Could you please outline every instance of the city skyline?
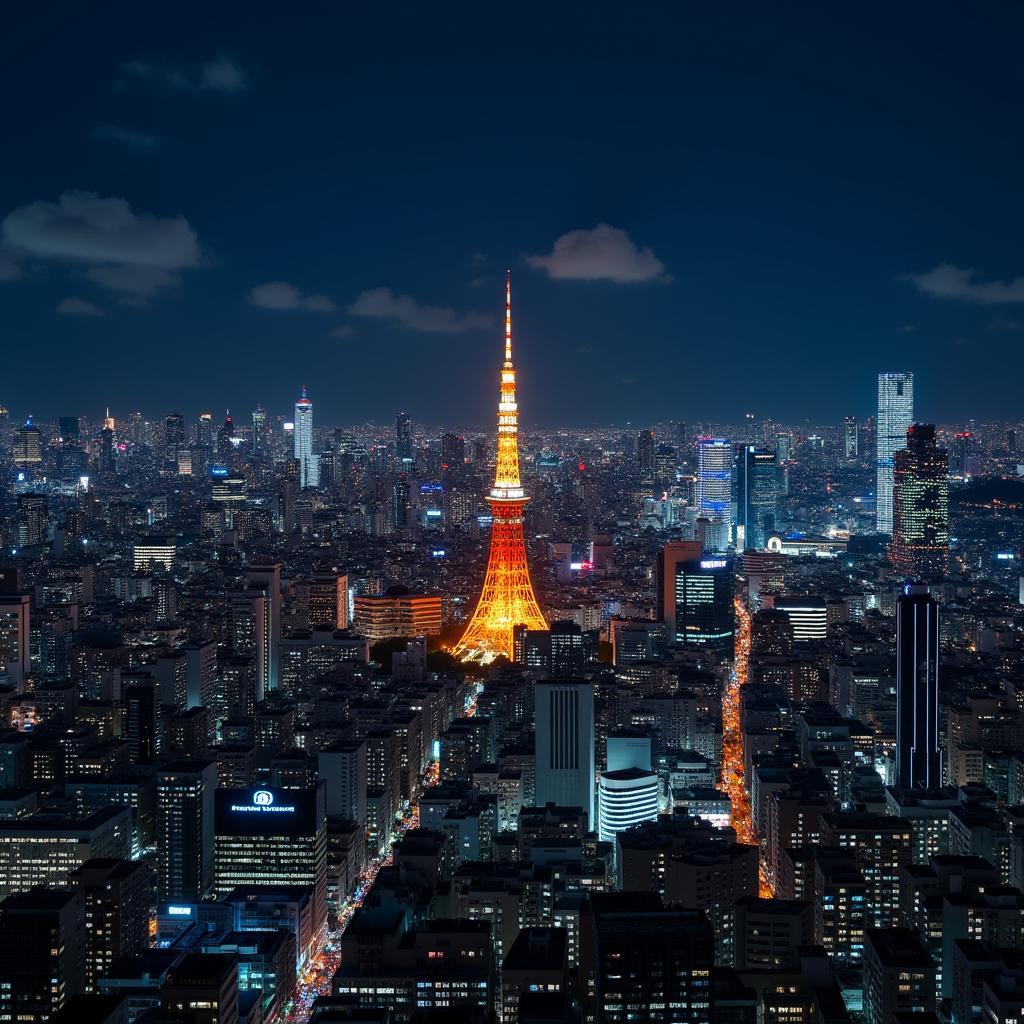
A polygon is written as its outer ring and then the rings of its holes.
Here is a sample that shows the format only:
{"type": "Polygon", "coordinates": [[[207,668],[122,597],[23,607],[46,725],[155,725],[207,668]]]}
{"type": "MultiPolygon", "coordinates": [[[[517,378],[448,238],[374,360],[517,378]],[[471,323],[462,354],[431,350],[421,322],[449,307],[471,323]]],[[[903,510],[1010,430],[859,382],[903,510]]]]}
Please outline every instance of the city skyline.
{"type": "Polygon", "coordinates": [[[521,300],[519,364],[531,396],[522,413],[526,426],[591,425],[612,405],[631,421],[738,417],[754,404],[766,366],[795,384],[766,414],[819,418],[837,407],[862,419],[871,412],[871,380],[881,369],[914,369],[927,421],[1013,412],[1023,288],[1011,240],[1024,210],[997,170],[1014,162],[1018,144],[1001,128],[1021,70],[1004,56],[1022,15],[1006,9],[984,23],[952,13],[923,20],[893,11],[881,37],[856,18],[807,11],[765,19],[646,14],[597,26],[582,46],[572,16],[556,13],[544,41],[514,16],[495,34],[482,15],[445,34],[423,14],[295,19],[284,38],[256,15],[240,26],[218,17],[199,40],[184,24],[162,24],[159,42],[140,43],[137,22],[68,14],[56,28],[25,15],[22,57],[6,69],[30,99],[13,109],[9,137],[20,158],[8,166],[0,232],[0,310],[19,361],[19,398],[40,418],[67,414],[86,387],[100,407],[144,394],[148,416],[192,402],[195,408],[283,406],[303,382],[314,382],[319,419],[357,423],[377,412],[370,398],[378,382],[417,420],[487,423],[488,408],[471,384],[484,373],[501,308],[493,297],[506,265],[513,267],[521,300]],[[880,56],[871,66],[851,55],[868,37],[880,56]],[[386,37],[387,72],[364,58],[386,37]],[[472,56],[483,44],[494,48],[485,73],[472,56]],[[266,394],[267,366],[273,366],[281,394],[266,394]],[[707,388],[728,367],[732,388],[707,388]],[[427,372],[435,356],[444,356],[444,374],[427,372]],[[419,103],[401,105],[415,82],[419,103]]]}

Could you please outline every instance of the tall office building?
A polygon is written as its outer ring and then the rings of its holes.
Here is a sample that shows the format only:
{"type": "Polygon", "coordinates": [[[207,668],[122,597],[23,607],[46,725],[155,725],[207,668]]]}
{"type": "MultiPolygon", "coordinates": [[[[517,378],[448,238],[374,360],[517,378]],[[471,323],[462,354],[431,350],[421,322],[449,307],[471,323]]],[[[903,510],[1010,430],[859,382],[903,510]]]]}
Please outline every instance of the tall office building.
{"type": "Polygon", "coordinates": [[[266,448],[266,411],[262,405],[258,405],[252,414],[252,449],[254,453],[263,453],[266,448]]]}
{"type": "Polygon", "coordinates": [[[535,789],[537,806],[542,806],[549,802],[561,806],[582,807],[592,827],[595,823],[594,812],[595,758],[594,691],[592,682],[571,680],[544,680],[535,684],[535,740],[536,750],[535,789]]]}
{"type": "Polygon", "coordinates": [[[859,454],[858,429],[857,419],[853,416],[846,416],[844,419],[844,457],[848,460],[853,460],[857,458],[859,454]]]}
{"type": "Polygon", "coordinates": [[[40,431],[33,424],[30,417],[16,435],[14,446],[14,462],[21,466],[37,464],[42,461],[42,441],[40,431]]]}
{"type": "Polygon", "coordinates": [[[30,631],[30,596],[26,594],[0,594],[0,677],[13,686],[15,692],[22,692],[31,670],[30,631]]]}
{"type": "Polygon", "coordinates": [[[59,431],[61,442],[65,445],[78,445],[80,441],[80,418],[76,416],[59,417],[59,431]]]}
{"type": "Polygon", "coordinates": [[[268,888],[303,886],[313,890],[314,931],[319,929],[326,913],[327,861],[326,785],[321,782],[313,789],[218,789],[215,796],[214,886],[220,898],[238,886],[258,886],[268,888]]]}
{"type": "Polygon", "coordinates": [[[313,452],[313,407],[304,385],[300,397],[295,403],[293,440],[294,450],[294,458],[298,461],[300,486],[304,488],[318,487],[319,481],[319,459],[313,452]]]}
{"type": "Polygon", "coordinates": [[[176,464],[179,450],[185,446],[185,434],[184,419],[180,413],[171,413],[165,417],[164,430],[164,448],[165,460],[176,464]]]}
{"type": "Polygon", "coordinates": [[[612,904],[608,911],[603,908],[605,896],[597,893],[593,927],[594,939],[594,978],[597,1019],[608,1024],[631,1021],[685,1021],[689,1024],[699,1024],[717,1019],[712,1002],[712,974],[715,946],[712,928],[704,914],[696,910],[652,911],[643,899],[634,899],[630,910],[621,903],[612,904]]]}
{"type": "Polygon", "coordinates": [[[778,497],[778,472],[776,452],[771,449],[752,446],[743,446],[736,457],[737,487],[737,550],[749,549],[764,550],[768,537],[776,528],[778,497]]]}
{"type": "Polygon", "coordinates": [[[945,577],[948,565],[949,541],[949,471],[947,451],[936,445],[935,426],[928,424],[913,424],[907,432],[906,448],[895,452],[893,458],[893,538],[890,550],[890,558],[894,568],[908,579],[938,581],[945,577]]]}
{"type": "Polygon", "coordinates": [[[665,624],[665,634],[670,641],[674,640],[677,631],[676,622],[676,586],[677,568],[680,562],[700,561],[701,545],[696,541],[676,541],[665,544],[659,551],[655,568],[656,580],[656,618],[665,624]]]}
{"type": "Polygon", "coordinates": [[[156,811],[158,862],[158,893],[162,900],[200,900],[212,890],[214,878],[214,793],[218,784],[218,770],[216,762],[196,761],[181,761],[166,765],[156,773],[157,806],[156,811]]]}
{"type": "Polygon", "coordinates": [[[734,606],[735,577],[732,558],[705,555],[690,559],[680,559],[675,566],[675,633],[668,638],[685,648],[708,649],[726,655],[733,650],[735,617],[734,606]]]}
{"type": "Polygon", "coordinates": [[[277,690],[280,685],[280,653],[281,627],[281,563],[262,562],[250,566],[247,581],[249,590],[262,592],[266,599],[263,604],[264,621],[260,645],[257,656],[261,663],[260,668],[267,692],[277,690]]]}
{"type": "Polygon", "coordinates": [[[149,946],[149,910],[151,869],[148,863],[114,858],[94,858],[85,862],[69,879],[70,885],[81,892],[84,902],[86,992],[96,991],[97,981],[109,972],[114,963],[122,957],[140,953],[149,946]]]}
{"type": "Polygon", "coordinates": [[[709,437],[701,437],[697,443],[697,511],[699,516],[707,519],[713,528],[709,531],[708,546],[718,550],[724,549],[731,538],[732,524],[732,500],[733,446],[731,441],[709,437]]]}
{"type": "Polygon", "coordinates": [[[656,473],[655,462],[656,449],[654,432],[648,429],[639,432],[637,443],[637,457],[641,483],[653,485],[656,473]]]}
{"type": "Polygon", "coordinates": [[[459,472],[464,468],[466,456],[465,438],[450,432],[443,435],[441,441],[442,469],[450,474],[459,472]]]}
{"type": "Polygon", "coordinates": [[[392,524],[395,531],[401,532],[409,527],[411,514],[411,490],[409,482],[405,474],[401,473],[392,488],[392,524]]]}
{"type": "Polygon", "coordinates": [[[411,419],[407,413],[401,412],[396,415],[396,455],[400,468],[410,472],[414,467],[414,454],[412,434],[412,424],[411,419]]]}
{"type": "Polygon", "coordinates": [[[887,372],[878,374],[878,412],[876,430],[876,529],[878,533],[891,535],[893,530],[893,453],[905,446],[907,431],[913,422],[913,372],[887,372]]]}
{"type": "Polygon", "coordinates": [[[60,1010],[75,995],[85,991],[85,933],[82,895],[77,890],[34,888],[27,891],[7,896],[0,904],[0,1020],[30,1024],[47,1020],[60,1010]]]}
{"type": "Polygon", "coordinates": [[[897,601],[897,752],[896,785],[905,789],[919,788],[932,789],[942,785],[942,759],[939,744],[939,608],[926,585],[907,583],[897,601]]]}

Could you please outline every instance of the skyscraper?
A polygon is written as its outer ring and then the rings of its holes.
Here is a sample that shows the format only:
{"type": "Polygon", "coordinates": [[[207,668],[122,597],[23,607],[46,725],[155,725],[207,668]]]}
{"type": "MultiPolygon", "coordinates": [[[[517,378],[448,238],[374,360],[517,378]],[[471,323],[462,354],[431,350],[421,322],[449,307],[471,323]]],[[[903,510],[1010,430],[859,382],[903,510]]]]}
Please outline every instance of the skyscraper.
{"type": "Polygon", "coordinates": [[[736,458],[737,482],[737,549],[740,550],[739,535],[741,526],[743,531],[743,549],[765,549],[768,537],[776,527],[778,495],[778,470],[775,450],[751,446],[743,446],[736,458]]]}
{"type": "Polygon", "coordinates": [[[719,549],[726,547],[731,537],[732,521],[732,494],[733,446],[730,441],[711,437],[700,437],[697,443],[697,514],[709,520],[713,527],[718,527],[713,540],[709,540],[709,546],[719,549]]]}
{"type": "Polygon", "coordinates": [[[844,457],[848,460],[852,460],[857,458],[859,453],[858,432],[858,426],[855,416],[846,416],[844,420],[844,457]]]}
{"type": "Polygon", "coordinates": [[[514,366],[512,361],[510,275],[506,276],[505,356],[500,376],[497,453],[494,485],[487,497],[493,515],[488,565],[480,597],[469,624],[454,651],[463,657],[490,660],[499,653],[512,657],[514,626],[523,625],[530,629],[548,629],[547,622],[537,602],[529,573],[523,528],[523,509],[528,500],[520,479],[518,447],[518,420],[514,366]]]}
{"type": "Polygon", "coordinates": [[[400,468],[408,471],[414,467],[414,456],[411,419],[407,413],[401,412],[396,415],[396,453],[400,468]]]}
{"type": "Polygon", "coordinates": [[[934,788],[942,785],[942,760],[939,745],[939,607],[924,584],[906,584],[897,602],[897,751],[896,784],[903,788],[934,788]]]}
{"type": "Polygon", "coordinates": [[[680,559],[675,566],[675,635],[668,638],[685,647],[709,649],[727,655],[733,650],[735,619],[733,597],[735,582],[732,558],[705,555],[694,559],[680,559]]]}
{"type": "Polygon", "coordinates": [[[637,456],[641,483],[653,485],[655,478],[655,436],[653,431],[648,429],[639,432],[637,443],[637,456]]]}
{"type": "Polygon", "coordinates": [[[886,372],[878,374],[878,413],[876,435],[877,469],[876,490],[876,529],[878,533],[891,535],[893,530],[893,453],[905,446],[907,430],[913,422],[913,372],[886,372]]]}
{"type": "Polygon", "coordinates": [[[559,806],[584,808],[591,828],[595,827],[594,810],[595,761],[594,700],[593,683],[581,680],[545,680],[535,684],[535,733],[536,755],[535,782],[536,802],[539,807],[551,802],[559,806]]]}
{"type": "Polygon", "coordinates": [[[219,779],[216,762],[200,761],[180,761],[166,765],[156,773],[156,810],[158,858],[158,891],[161,899],[180,900],[200,900],[212,889],[214,860],[214,794],[219,779]]]}
{"type": "Polygon", "coordinates": [[[313,452],[313,406],[303,385],[300,397],[295,404],[293,441],[295,458],[299,464],[299,480],[301,488],[316,487],[319,482],[319,461],[313,452]]]}
{"type": "Polygon", "coordinates": [[[936,446],[935,427],[929,424],[913,424],[907,432],[906,448],[894,452],[893,485],[893,540],[890,549],[890,559],[895,569],[907,578],[934,581],[941,580],[947,572],[949,541],[949,472],[947,451],[936,446]]]}
{"type": "Polygon", "coordinates": [[[252,449],[254,453],[260,453],[264,452],[266,445],[266,410],[259,404],[252,414],[252,449]]]}
{"type": "Polygon", "coordinates": [[[700,560],[702,546],[696,541],[676,541],[665,544],[659,551],[655,568],[656,578],[656,618],[664,623],[667,637],[673,641],[676,634],[676,587],[677,567],[681,561],[696,562],[700,560]]]}

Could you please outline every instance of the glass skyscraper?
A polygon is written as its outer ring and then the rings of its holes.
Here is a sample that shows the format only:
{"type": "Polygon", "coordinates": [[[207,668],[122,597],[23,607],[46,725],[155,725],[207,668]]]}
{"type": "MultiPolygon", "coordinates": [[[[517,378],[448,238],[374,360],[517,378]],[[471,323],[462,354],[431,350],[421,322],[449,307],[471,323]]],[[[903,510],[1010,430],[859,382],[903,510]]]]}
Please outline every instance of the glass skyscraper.
{"type": "Polygon", "coordinates": [[[891,535],[893,531],[893,452],[905,448],[907,431],[913,422],[913,372],[886,372],[878,375],[877,454],[876,509],[876,529],[878,533],[891,535]]]}
{"type": "Polygon", "coordinates": [[[294,456],[299,465],[300,486],[304,488],[319,486],[319,460],[313,453],[313,407],[304,385],[300,397],[295,405],[294,430],[294,456]]]}
{"type": "Polygon", "coordinates": [[[753,446],[743,446],[736,459],[737,481],[737,550],[740,550],[739,526],[743,528],[743,548],[761,550],[765,548],[768,536],[776,529],[778,486],[778,470],[775,450],[753,446]]]}
{"type": "Polygon", "coordinates": [[[698,515],[707,519],[713,524],[724,524],[731,532],[732,520],[732,497],[733,446],[731,441],[703,436],[697,443],[698,470],[697,477],[697,495],[698,515]]]}
{"type": "Polygon", "coordinates": [[[908,579],[936,582],[944,579],[948,566],[949,544],[949,462],[946,449],[936,446],[935,426],[928,424],[915,424],[908,430],[905,448],[894,453],[893,540],[890,549],[890,559],[895,569],[908,579]]]}

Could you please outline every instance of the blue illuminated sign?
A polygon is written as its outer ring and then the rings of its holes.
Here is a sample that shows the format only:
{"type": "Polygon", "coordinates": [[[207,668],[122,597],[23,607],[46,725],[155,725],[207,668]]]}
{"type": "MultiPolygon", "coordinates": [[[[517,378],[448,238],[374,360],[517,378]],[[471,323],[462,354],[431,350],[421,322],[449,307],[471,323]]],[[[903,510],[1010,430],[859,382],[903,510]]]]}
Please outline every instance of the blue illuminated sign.
{"type": "Polygon", "coordinates": [[[228,467],[216,465],[211,465],[209,468],[209,473],[211,477],[224,478],[229,475],[229,471],[228,467]]]}
{"type": "Polygon", "coordinates": [[[167,912],[170,916],[189,917],[193,916],[193,908],[189,906],[175,905],[169,905],[167,908],[167,912]]]}

